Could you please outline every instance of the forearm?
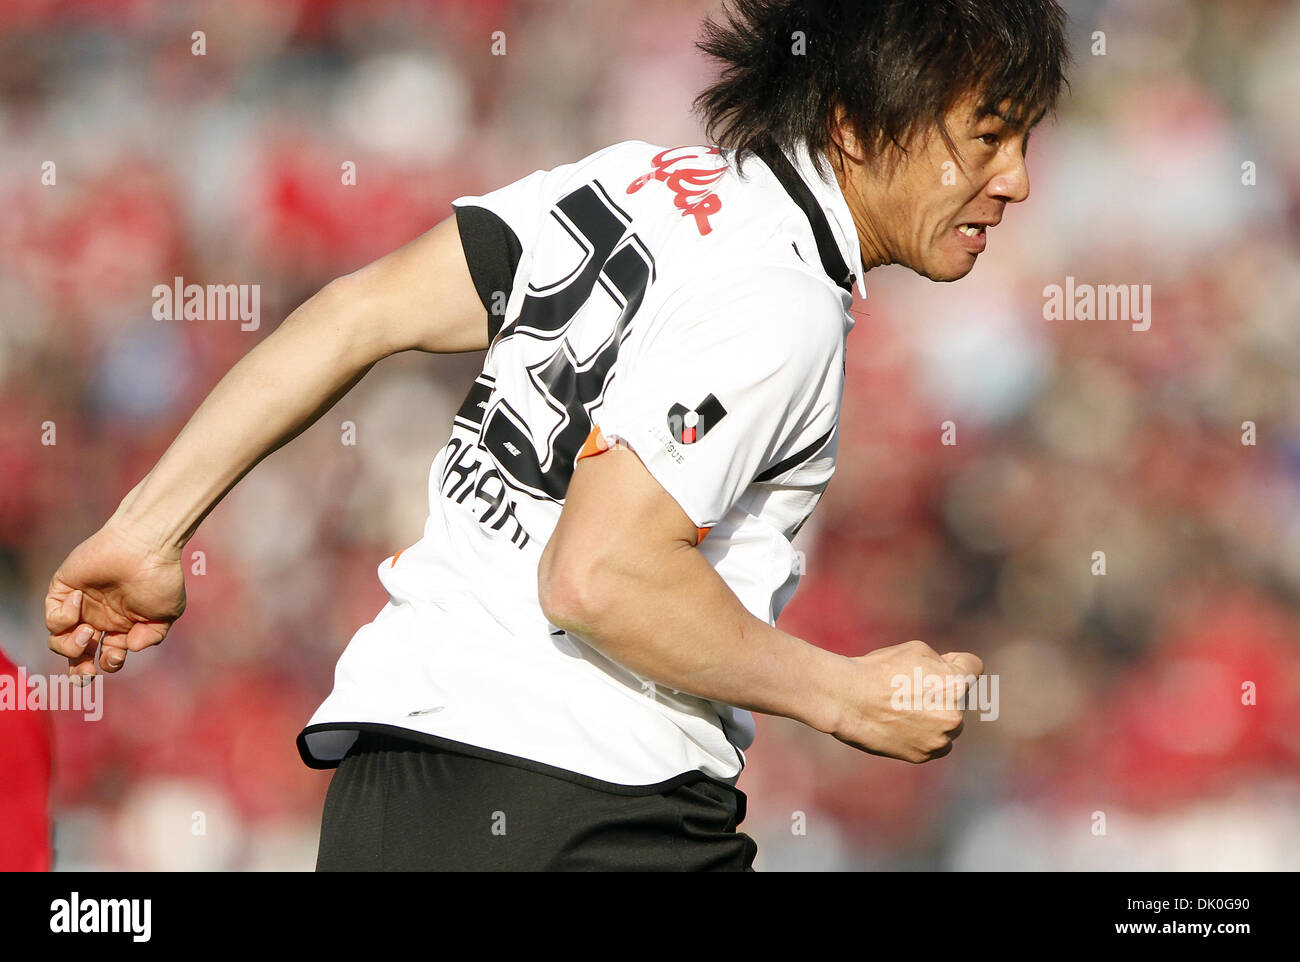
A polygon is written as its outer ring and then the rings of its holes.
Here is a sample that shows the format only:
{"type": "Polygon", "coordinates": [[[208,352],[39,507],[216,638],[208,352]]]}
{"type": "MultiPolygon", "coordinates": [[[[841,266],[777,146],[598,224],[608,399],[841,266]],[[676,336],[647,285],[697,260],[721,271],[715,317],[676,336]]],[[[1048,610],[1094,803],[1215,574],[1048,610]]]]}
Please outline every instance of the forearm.
{"type": "Polygon", "coordinates": [[[849,659],[813,646],[752,616],[700,552],[681,542],[650,562],[632,568],[612,553],[587,572],[572,597],[551,620],[626,667],[667,687],[753,711],[791,718],[830,734],[837,729],[849,659]]]}
{"type": "Polygon", "coordinates": [[[332,283],[293,312],[275,331],[237,363],[213,389],[153,469],[124,499],[112,518],[159,550],[180,550],[203,519],[222,498],[257,463],[311,425],[365,375],[381,354],[355,313],[362,307],[346,279],[332,283]]]}

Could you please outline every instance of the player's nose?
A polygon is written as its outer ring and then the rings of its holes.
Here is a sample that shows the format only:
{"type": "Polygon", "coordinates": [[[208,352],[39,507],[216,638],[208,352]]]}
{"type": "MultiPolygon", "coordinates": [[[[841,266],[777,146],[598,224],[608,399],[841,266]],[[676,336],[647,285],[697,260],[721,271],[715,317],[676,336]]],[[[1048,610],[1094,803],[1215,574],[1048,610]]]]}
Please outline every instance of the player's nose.
{"type": "Polygon", "coordinates": [[[1010,162],[989,181],[988,188],[990,195],[1010,203],[1022,202],[1029,197],[1030,187],[1026,161],[1023,156],[1017,156],[1010,162]]]}

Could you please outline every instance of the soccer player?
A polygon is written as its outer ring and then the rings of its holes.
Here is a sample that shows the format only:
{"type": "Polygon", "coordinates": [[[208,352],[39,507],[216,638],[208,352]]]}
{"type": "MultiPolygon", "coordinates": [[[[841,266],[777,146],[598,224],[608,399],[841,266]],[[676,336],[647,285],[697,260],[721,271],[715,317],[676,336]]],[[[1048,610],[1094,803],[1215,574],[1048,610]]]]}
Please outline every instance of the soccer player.
{"type": "Polygon", "coordinates": [[[917,763],[948,754],[962,726],[961,710],[892,708],[890,679],[921,669],[959,696],[983,667],[978,657],[909,641],[848,659],[773,627],[796,585],[791,542],[834,473],[851,295],[871,267],[898,262],[935,281],[956,281],[971,270],[1008,205],[1028,197],[1025,150],[1031,128],[1054,107],[1064,77],[1064,15],[1052,0],[857,0],[845,3],[738,0],[722,20],[706,22],[702,48],[724,65],[719,79],[697,99],[715,145],[671,148],[631,141],[453,205],[455,214],[403,248],[324,287],[233,368],[109,521],[58,568],[46,603],[51,643],[77,674],[120,671],[128,654],[159,643],[185,606],[180,551],[207,513],[260,459],[301,432],[384,357],[405,350],[488,353],[429,475],[430,513],[421,539],[378,567],[391,601],[355,635],[338,662],[334,689],[298,738],[307,765],[337,768],[325,802],[318,869],[751,869],[756,845],[738,830],[746,798],[736,786],[757,711],[793,718],[863,751],[917,763]]]}

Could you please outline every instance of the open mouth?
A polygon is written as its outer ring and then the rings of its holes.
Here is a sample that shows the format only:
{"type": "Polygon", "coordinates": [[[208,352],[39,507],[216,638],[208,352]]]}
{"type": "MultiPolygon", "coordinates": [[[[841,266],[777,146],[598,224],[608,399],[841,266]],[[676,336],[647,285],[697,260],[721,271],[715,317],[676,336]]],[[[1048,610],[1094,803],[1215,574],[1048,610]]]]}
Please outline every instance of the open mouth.
{"type": "Polygon", "coordinates": [[[987,236],[986,229],[988,225],[967,223],[956,226],[953,230],[958,236],[963,247],[972,254],[977,254],[985,250],[987,243],[987,236]]]}

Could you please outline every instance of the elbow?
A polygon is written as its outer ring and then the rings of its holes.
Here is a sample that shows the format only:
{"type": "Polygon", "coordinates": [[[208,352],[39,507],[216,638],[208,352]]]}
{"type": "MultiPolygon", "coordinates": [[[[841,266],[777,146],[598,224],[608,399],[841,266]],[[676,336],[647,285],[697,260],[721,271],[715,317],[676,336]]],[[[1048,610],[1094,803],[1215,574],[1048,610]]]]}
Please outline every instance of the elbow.
{"type": "Polygon", "coordinates": [[[539,601],[543,614],[549,623],[558,628],[578,633],[585,618],[579,614],[581,602],[568,580],[553,579],[544,586],[539,584],[539,601]]]}
{"type": "Polygon", "coordinates": [[[350,356],[366,364],[371,364],[394,352],[384,339],[384,330],[376,308],[376,299],[372,284],[364,270],[337,277],[319,290],[304,306],[310,306],[310,316],[325,329],[340,338],[350,356]]]}
{"type": "Polygon", "coordinates": [[[589,633],[594,625],[598,623],[606,606],[604,601],[605,593],[601,579],[592,565],[563,557],[556,557],[548,545],[538,569],[538,597],[541,610],[549,622],[557,627],[582,635],[589,633]]]}

